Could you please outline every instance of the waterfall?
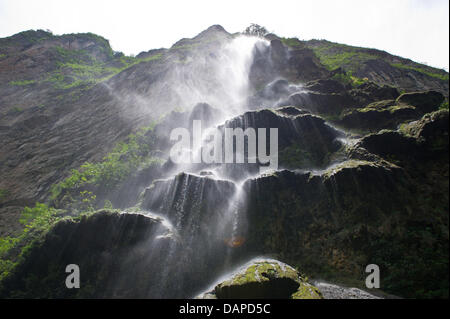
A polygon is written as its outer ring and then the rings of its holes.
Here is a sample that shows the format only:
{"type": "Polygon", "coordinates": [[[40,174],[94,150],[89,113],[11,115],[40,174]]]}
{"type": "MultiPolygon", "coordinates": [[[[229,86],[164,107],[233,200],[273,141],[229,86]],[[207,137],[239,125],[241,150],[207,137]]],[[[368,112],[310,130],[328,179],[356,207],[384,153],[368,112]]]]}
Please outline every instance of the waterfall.
{"type": "MultiPolygon", "coordinates": [[[[172,176],[164,180],[155,181],[147,188],[142,197],[141,209],[162,216],[170,221],[180,241],[180,245],[172,245],[164,262],[169,265],[161,276],[161,287],[166,286],[180,291],[172,292],[172,296],[184,296],[197,293],[214,279],[219,274],[227,271],[234,266],[245,240],[245,220],[242,182],[221,176],[221,165],[199,164],[178,165],[171,172],[172,176]],[[175,266],[178,270],[169,272],[175,266]]],[[[251,93],[249,79],[254,50],[259,46],[268,46],[268,41],[255,37],[239,36],[229,41],[225,42],[217,52],[200,54],[192,63],[178,67],[171,80],[175,82],[174,89],[184,100],[184,104],[209,103],[222,111],[220,118],[216,118],[204,128],[206,134],[202,138],[202,146],[208,143],[206,136],[209,130],[228,119],[238,115],[246,110],[246,101],[251,93]]],[[[190,150],[186,150],[188,154],[195,154],[201,151],[198,145],[190,150]]]]}
{"type": "MultiPolygon", "coordinates": [[[[171,245],[165,261],[168,265],[161,278],[161,285],[172,289],[171,296],[193,296],[223,274],[227,273],[239,263],[251,257],[245,246],[247,234],[246,205],[247,193],[243,186],[247,180],[259,176],[259,163],[251,164],[247,162],[243,164],[190,162],[177,164],[172,167],[168,179],[154,181],[143,193],[141,204],[142,209],[164,217],[169,220],[180,243],[171,245]]],[[[216,129],[222,132],[226,128],[252,128],[257,129],[262,126],[276,125],[285,134],[299,134],[295,123],[268,110],[262,111],[257,115],[250,113],[249,102],[251,96],[255,94],[251,84],[250,77],[255,55],[270,57],[269,42],[260,38],[244,36],[239,36],[221,44],[220,49],[213,52],[205,50],[196,54],[195,59],[177,67],[170,77],[170,81],[177,96],[182,96],[184,108],[195,106],[188,120],[200,119],[202,127],[201,143],[192,142],[189,148],[182,149],[184,156],[200,155],[203,148],[214,142],[208,136],[212,130],[216,129]],[[216,116],[209,105],[221,111],[216,116]],[[202,115],[202,110],[208,110],[208,116],[202,115]]],[[[288,82],[277,80],[277,75],[273,73],[273,78],[268,86],[270,90],[263,90],[259,100],[269,103],[273,107],[282,99],[302,89],[299,85],[287,85],[285,89],[279,89],[288,82]]],[[[195,133],[195,127],[192,122],[186,125],[195,133]]]]}

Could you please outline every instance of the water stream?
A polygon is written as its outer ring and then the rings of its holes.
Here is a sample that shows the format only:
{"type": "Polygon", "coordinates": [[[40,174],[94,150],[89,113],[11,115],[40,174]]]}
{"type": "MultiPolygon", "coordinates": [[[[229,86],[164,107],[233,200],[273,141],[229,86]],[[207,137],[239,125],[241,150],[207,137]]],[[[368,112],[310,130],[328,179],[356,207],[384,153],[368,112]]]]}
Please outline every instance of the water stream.
{"type": "MultiPolygon", "coordinates": [[[[178,239],[177,244],[172,244],[165,261],[169,266],[161,276],[161,282],[168,281],[170,276],[175,277],[177,293],[169,296],[179,297],[188,294],[190,298],[244,260],[255,256],[248,256],[245,251],[246,232],[248,227],[245,214],[246,200],[243,185],[247,181],[261,176],[258,164],[188,164],[176,164],[170,172],[170,177],[163,180],[154,181],[144,192],[141,208],[151,214],[157,214],[168,220],[178,239]],[[178,277],[169,271],[174,266],[183,270],[178,277]]],[[[213,118],[204,129],[205,134],[202,138],[202,144],[187,150],[187,154],[198,154],[205,145],[211,141],[207,138],[208,129],[230,125],[244,128],[255,126],[256,121],[238,117],[253,108],[247,103],[254,92],[250,86],[249,76],[255,52],[268,50],[269,42],[253,37],[240,36],[228,42],[214,55],[196,57],[195,67],[177,69],[176,77],[179,81],[175,86],[178,93],[192,105],[203,102],[208,103],[221,111],[220,116],[213,118]]],[[[267,86],[260,99],[261,107],[276,107],[282,99],[303,91],[302,85],[288,85],[286,89],[276,96],[269,92],[276,89],[277,74],[274,74],[274,80],[267,86]]],[[[286,120],[286,127],[292,126],[292,122],[286,120]]],[[[292,127],[293,132],[299,129],[292,127]]]]}

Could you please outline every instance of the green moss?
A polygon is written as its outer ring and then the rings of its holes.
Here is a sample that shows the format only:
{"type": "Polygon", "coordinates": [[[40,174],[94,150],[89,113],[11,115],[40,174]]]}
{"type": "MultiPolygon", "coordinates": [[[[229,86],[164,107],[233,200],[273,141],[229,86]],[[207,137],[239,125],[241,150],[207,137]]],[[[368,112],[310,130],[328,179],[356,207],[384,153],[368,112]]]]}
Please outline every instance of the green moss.
{"type": "Polygon", "coordinates": [[[162,53],[157,53],[159,54],[155,54],[145,58],[138,59],[139,63],[142,62],[147,62],[155,60],[161,59],[163,55],[162,53]]]}
{"type": "Polygon", "coordinates": [[[446,74],[439,73],[435,72],[432,72],[424,68],[419,66],[419,63],[414,66],[397,63],[392,63],[391,65],[395,67],[400,69],[416,71],[418,72],[429,76],[435,78],[445,81],[449,81],[449,77],[448,73],[446,74]]]}
{"type": "Polygon", "coordinates": [[[59,220],[63,211],[55,209],[41,203],[36,203],[35,207],[25,207],[21,214],[20,221],[24,226],[23,231],[16,237],[9,236],[0,238],[0,281],[7,276],[29,250],[50,228],[55,222],[59,220]]]}
{"type": "Polygon", "coordinates": [[[393,164],[390,164],[386,162],[380,163],[373,162],[362,160],[356,160],[350,159],[352,160],[347,160],[337,165],[333,166],[326,170],[323,174],[324,179],[328,179],[332,177],[339,172],[346,169],[356,169],[358,170],[364,167],[364,166],[368,167],[379,168],[389,168],[389,164],[393,168],[397,167],[393,164]]]}
{"type": "Polygon", "coordinates": [[[302,44],[299,39],[295,38],[280,38],[281,42],[285,45],[292,48],[298,48],[302,46],[302,44]]]}
{"type": "Polygon", "coordinates": [[[411,110],[415,110],[415,107],[408,105],[399,105],[395,104],[395,101],[391,100],[384,100],[382,101],[374,102],[367,105],[366,107],[362,108],[355,109],[349,110],[343,112],[342,116],[355,112],[364,113],[377,111],[375,112],[385,112],[387,111],[392,114],[400,110],[410,109],[411,110]]]}
{"type": "Polygon", "coordinates": [[[363,84],[368,81],[367,79],[363,79],[353,76],[351,71],[346,72],[345,74],[341,73],[336,74],[331,78],[342,83],[345,85],[349,85],[348,84],[354,87],[357,87],[363,84]]]}
{"type": "MultiPolygon", "coordinates": [[[[279,285],[284,285],[283,287],[288,290],[286,297],[294,291],[295,291],[290,297],[294,299],[318,299],[322,298],[320,292],[313,286],[307,283],[305,278],[302,278],[299,274],[297,270],[287,265],[281,266],[278,262],[266,261],[259,261],[253,263],[245,269],[238,273],[234,274],[232,278],[216,286],[215,291],[220,295],[227,291],[240,291],[241,296],[244,297],[249,294],[253,295],[257,289],[263,289],[264,285],[269,284],[265,287],[271,287],[271,284],[278,281],[279,285]]],[[[271,288],[266,288],[268,289],[264,294],[271,295],[271,288]]]]}
{"type": "Polygon", "coordinates": [[[229,280],[226,281],[221,284],[221,287],[234,285],[243,285],[252,282],[263,282],[268,281],[272,278],[289,278],[295,281],[299,281],[299,277],[296,271],[292,267],[286,266],[283,270],[278,263],[274,262],[256,262],[247,268],[242,272],[235,275],[229,280]]]}
{"type": "Polygon", "coordinates": [[[36,83],[36,80],[23,80],[21,81],[13,81],[9,82],[10,85],[17,86],[25,86],[30,85],[36,83]]]}
{"type": "Polygon", "coordinates": [[[355,72],[358,70],[362,63],[377,58],[377,56],[369,53],[361,52],[358,47],[353,47],[341,44],[323,41],[320,46],[311,46],[311,48],[324,66],[330,70],[336,69],[340,67],[344,68],[346,71],[355,72]]]}
{"type": "Polygon", "coordinates": [[[321,292],[315,287],[309,284],[305,283],[301,283],[297,291],[293,294],[291,298],[294,299],[321,299],[323,298],[321,292]]]}
{"type": "Polygon", "coordinates": [[[392,114],[398,111],[403,110],[409,109],[411,110],[415,110],[416,108],[412,106],[406,105],[394,105],[387,108],[387,110],[392,114]]]}
{"type": "MultiPolygon", "coordinates": [[[[426,124],[430,122],[435,120],[441,116],[443,116],[449,111],[446,109],[440,109],[431,113],[427,113],[419,120],[406,123],[402,123],[399,127],[399,132],[404,135],[407,136],[418,138],[421,131],[426,124]]],[[[448,142],[448,136],[443,135],[443,142],[448,142]]]]}

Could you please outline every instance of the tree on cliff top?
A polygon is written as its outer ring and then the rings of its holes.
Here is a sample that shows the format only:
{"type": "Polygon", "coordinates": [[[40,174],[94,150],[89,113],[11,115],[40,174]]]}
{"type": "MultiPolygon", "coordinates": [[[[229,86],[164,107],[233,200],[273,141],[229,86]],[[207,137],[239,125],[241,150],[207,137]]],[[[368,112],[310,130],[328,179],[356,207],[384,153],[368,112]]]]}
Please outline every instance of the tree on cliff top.
{"type": "Polygon", "coordinates": [[[266,28],[257,24],[252,23],[252,24],[245,29],[244,34],[249,35],[255,36],[262,37],[269,33],[266,28]]]}

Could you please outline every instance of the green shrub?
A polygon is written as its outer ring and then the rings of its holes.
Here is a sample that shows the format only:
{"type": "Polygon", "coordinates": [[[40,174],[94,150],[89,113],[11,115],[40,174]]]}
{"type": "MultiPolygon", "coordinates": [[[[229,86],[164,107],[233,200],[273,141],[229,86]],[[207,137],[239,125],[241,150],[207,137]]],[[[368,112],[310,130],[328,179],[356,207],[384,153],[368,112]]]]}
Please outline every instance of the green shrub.
{"type": "MultiPolygon", "coordinates": [[[[112,190],[132,174],[140,167],[153,165],[161,163],[160,159],[150,155],[153,139],[145,134],[153,129],[153,125],[141,129],[138,133],[129,135],[125,142],[121,142],[109,153],[105,156],[101,162],[95,163],[85,162],[79,169],[71,171],[71,175],[61,182],[52,186],[51,191],[51,199],[55,201],[64,190],[75,190],[86,185],[90,185],[108,190],[112,190]]],[[[94,196],[96,194],[91,194],[90,197],[94,196]]],[[[78,194],[82,196],[87,194],[78,194]]]]}
{"type": "Polygon", "coordinates": [[[446,101],[442,102],[439,108],[440,109],[447,109],[448,111],[449,107],[449,103],[447,99],[446,101]]]}
{"type": "Polygon", "coordinates": [[[340,73],[336,74],[331,78],[342,83],[346,85],[350,84],[351,85],[354,87],[356,87],[366,82],[367,80],[368,79],[363,79],[353,76],[351,71],[350,71],[346,73],[340,73]]]}
{"type": "Polygon", "coordinates": [[[19,221],[24,225],[23,231],[17,237],[8,236],[0,238],[0,281],[8,275],[17,264],[21,257],[30,249],[34,242],[50,229],[50,227],[60,219],[60,211],[41,203],[36,203],[34,207],[25,207],[21,214],[19,221]],[[11,253],[16,247],[19,251],[11,253]]]}

